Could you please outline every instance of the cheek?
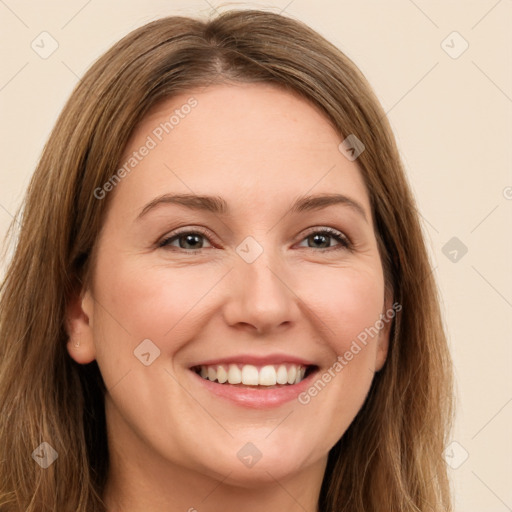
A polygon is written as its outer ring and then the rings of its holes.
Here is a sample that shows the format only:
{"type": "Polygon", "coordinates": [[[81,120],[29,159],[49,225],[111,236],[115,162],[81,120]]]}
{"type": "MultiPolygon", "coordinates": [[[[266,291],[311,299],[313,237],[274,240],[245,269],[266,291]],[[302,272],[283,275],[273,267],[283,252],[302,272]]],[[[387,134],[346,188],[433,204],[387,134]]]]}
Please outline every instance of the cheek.
{"type": "Polygon", "coordinates": [[[115,359],[119,359],[123,353],[127,357],[132,357],[134,349],[145,339],[150,339],[161,349],[171,354],[177,352],[186,341],[194,334],[201,322],[207,315],[205,310],[208,306],[208,295],[215,290],[216,285],[225,273],[225,269],[187,264],[172,267],[163,265],[149,267],[138,263],[137,259],[112,262],[112,265],[106,264],[104,259],[97,275],[97,302],[99,306],[95,315],[99,319],[95,324],[95,336],[102,341],[98,358],[107,359],[106,350],[110,359],[116,353],[115,359]]]}
{"type": "MultiPolygon", "coordinates": [[[[180,266],[168,266],[162,265],[150,267],[137,264],[137,260],[112,260],[110,266],[106,256],[98,274],[100,295],[98,299],[106,322],[112,324],[112,328],[120,330],[135,342],[147,338],[161,339],[170,336],[177,340],[179,333],[186,335],[191,324],[197,325],[199,318],[208,316],[207,310],[216,307],[214,297],[221,292],[224,285],[220,282],[226,271],[225,267],[195,265],[185,262],[180,266]]],[[[378,265],[358,266],[342,268],[326,267],[315,265],[307,269],[291,273],[287,278],[293,291],[320,320],[318,327],[322,337],[329,338],[339,354],[366,328],[373,326],[378,319],[383,307],[384,283],[378,265]]],[[[290,300],[298,299],[291,294],[290,300]]]]}
{"type": "MultiPolygon", "coordinates": [[[[311,418],[315,426],[320,424],[326,426],[315,431],[315,442],[327,452],[345,432],[360,410],[371,386],[374,375],[373,371],[378,337],[375,326],[380,318],[384,302],[384,281],[377,265],[370,267],[329,269],[327,274],[319,273],[310,294],[311,302],[315,306],[314,313],[321,321],[317,325],[322,326],[323,343],[327,344],[329,349],[325,364],[307,389],[298,396],[298,402],[303,408],[303,416],[311,418]]],[[[307,294],[303,292],[301,296],[305,298],[307,294]]]]}
{"type": "Polygon", "coordinates": [[[111,308],[112,314],[126,330],[136,336],[151,336],[160,337],[179,323],[216,281],[216,275],[210,268],[208,273],[192,268],[146,268],[138,267],[134,264],[127,264],[119,263],[117,267],[107,275],[101,287],[102,298],[111,308]]]}
{"type": "MultiPolygon", "coordinates": [[[[357,268],[330,269],[330,273],[322,279],[316,279],[314,291],[309,293],[317,314],[328,329],[328,337],[332,349],[339,355],[350,349],[351,343],[359,337],[364,338],[364,333],[372,330],[379,319],[383,309],[384,301],[384,286],[383,277],[376,267],[364,269],[357,268]]],[[[306,301],[307,292],[301,295],[306,301]]]]}

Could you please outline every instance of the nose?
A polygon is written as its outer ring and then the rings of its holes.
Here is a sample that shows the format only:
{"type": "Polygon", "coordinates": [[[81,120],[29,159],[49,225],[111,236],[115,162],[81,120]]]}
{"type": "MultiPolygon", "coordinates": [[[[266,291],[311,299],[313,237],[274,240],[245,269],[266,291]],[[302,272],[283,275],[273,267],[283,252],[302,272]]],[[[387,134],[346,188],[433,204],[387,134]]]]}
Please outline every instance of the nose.
{"type": "Polygon", "coordinates": [[[231,273],[229,285],[229,297],[224,306],[224,318],[228,326],[264,334],[289,327],[297,321],[300,310],[298,303],[299,299],[293,290],[289,279],[290,271],[287,272],[279,258],[271,255],[269,251],[264,251],[255,261],[249,263],[240,258],[235,262],[235,268],[231,273]]]}

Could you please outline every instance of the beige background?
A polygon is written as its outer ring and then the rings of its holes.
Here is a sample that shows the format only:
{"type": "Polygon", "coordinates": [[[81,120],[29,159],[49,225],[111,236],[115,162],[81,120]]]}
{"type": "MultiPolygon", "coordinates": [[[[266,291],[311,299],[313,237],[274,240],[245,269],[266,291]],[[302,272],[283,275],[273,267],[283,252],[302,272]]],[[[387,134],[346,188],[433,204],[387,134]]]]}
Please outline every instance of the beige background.
{"type": "Polygon", "coordinates": [[[456,512],[503,512],[512,510],[512,341],[512,242],[511,231],[512,209],[512,47],[510,39],[512,0],[449,1],[401,0],[370,2],[283,0],[221,4],[213,0],[182,1],[144,0],[85,0],[30,2],[15,0],[0,0],[0,114],[0,236],[4,233],[21,200],[44,143],[64,103],[78,79],[98,56],[132,29],[160,16],[174,14],[207,15],[215,9],[234,7],[263,7],[302,19],[341,48],[361,68],[373,86],[391,121],[421,212],[432,255],[433,267],[443,295],[445,317],[456,367],[459,404],[453,445],[447,455],[456,495],[456,512]],[[58,49],[46,59],[41,58],[30,45],[40,44],[43,30],[58,42],[58,49]],[[442,248],[453,237],[457,246],[442,248]],[[468,248],[463,257],[460,243],[468,248]],[[469,48],[459,56],[467,41],[469,48]]]}

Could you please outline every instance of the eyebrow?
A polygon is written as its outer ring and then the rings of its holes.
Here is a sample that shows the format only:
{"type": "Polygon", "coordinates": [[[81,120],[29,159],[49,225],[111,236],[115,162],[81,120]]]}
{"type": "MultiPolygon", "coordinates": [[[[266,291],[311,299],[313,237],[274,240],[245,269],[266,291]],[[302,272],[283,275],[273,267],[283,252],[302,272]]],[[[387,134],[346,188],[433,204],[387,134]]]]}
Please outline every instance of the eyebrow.
{"type": "MultiPolygon", "coordinates": [[[[225,214],[229,213],[229,207],[224,199],[219,196],[213,196],[189,194],[165,194],[154,199],[144,206],[137,218],[138,220],[159,205],[170,204],[175,204],[183,206],[193,210],[204,211],[210,212],[216,214],[225,214]]],[[[333,205],[344,205],[349,207],[361,216],[366,221],[368,221],[365,210],[361,204],[350,197],[340,194],[316,194],[318,195],[303,196],[298,198],[293,204],[290,210],[291,213],[299,213],[323,209],[333,205]]]]}
{"type": "Polygon", "coordinates": [[[341,204],[349,207],[361,216],[362,216],[365,221],[368,221],[364,207],[357,201],[343,194],[316,194],[318,195],[304,196],[296,200],[291,209],[291,212],[297,212],[297,213],[322,209],[329,206],[341,204]]]}

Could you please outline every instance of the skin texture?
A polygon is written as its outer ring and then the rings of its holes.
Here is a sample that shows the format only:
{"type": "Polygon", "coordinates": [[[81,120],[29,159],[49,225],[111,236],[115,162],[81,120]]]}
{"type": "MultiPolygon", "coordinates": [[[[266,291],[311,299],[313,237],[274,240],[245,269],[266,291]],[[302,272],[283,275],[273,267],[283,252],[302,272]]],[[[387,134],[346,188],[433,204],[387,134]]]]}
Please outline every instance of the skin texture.
{"type": "Polygon", "coordinates": [[[323,115],[302,98],[268,84],[224,84],[172,98],[156,106],[140,123],[126,149],[123,162],[143,145],[156,128],[193,96],[198,103],[115,188],[99,241],[92,283],[68,308],[69,355],[81,364],[96,359],[107,387],[106,404],[111,470],[105,497],[111,511],[249,511],[316,510],[328,452],[345,432],[364,402],[375,372],[385,363],[390,328],[386,325],[306,406],[294,399],[278,407],[256,409],[240,406],[210,393],[188,368],[203,360],[240,355],[288,354],[315,362],[321,376],[367,327],[373,326],[392,301],[385,297],[383,272],[374,232],[368,194],[357,165],[337,150],[341,139],[323,115]],[[165,193],[190,193],[221,196],[229,205],[229,214],[195,211],[176,204],[161,204],[137,219],[146,204],[165,193]],[[334,192],[346,195],[361,205],[364,216],[345,203],[300,213],[290,212],[291,204],[300,196],[334,192]],[[193,232],[201,226],[208,235],[181,249],[177,238],[164,248],[157,245],[181,227],[193,232]],[[160,356],[147,367],[134,356],[134,349],[147,338],[160,349],[160,356]],[[253,263],[246,262],[235,249],[250,235],[264,250],[253,263]],[[263,454],[260,460],[250,469],[239,460],[236,453],[249,441],[263,454]],[[332,237],[315,242],[310,234],[331,227],[348,237],[352,246],[348,249],[332,237]]]}

